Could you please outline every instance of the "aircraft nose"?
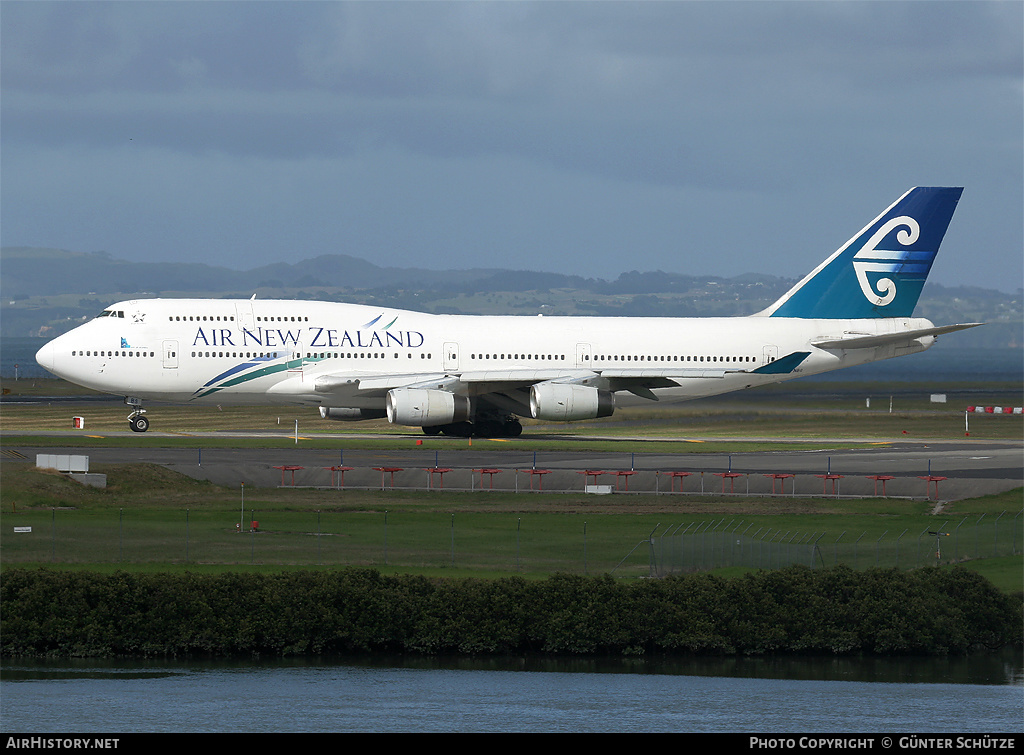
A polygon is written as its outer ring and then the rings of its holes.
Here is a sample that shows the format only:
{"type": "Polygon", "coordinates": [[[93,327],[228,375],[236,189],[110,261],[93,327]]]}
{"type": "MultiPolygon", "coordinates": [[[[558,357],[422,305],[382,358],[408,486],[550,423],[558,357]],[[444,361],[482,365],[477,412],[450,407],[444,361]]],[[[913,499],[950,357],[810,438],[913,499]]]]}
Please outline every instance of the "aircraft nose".
{"type": "Polygon", "coordinates": [[[54,351],[53,342],[49,341],[37,351],[35,358],[38,364],[47,370],[51,372],[53,371],[54,358],[54,351]]]}

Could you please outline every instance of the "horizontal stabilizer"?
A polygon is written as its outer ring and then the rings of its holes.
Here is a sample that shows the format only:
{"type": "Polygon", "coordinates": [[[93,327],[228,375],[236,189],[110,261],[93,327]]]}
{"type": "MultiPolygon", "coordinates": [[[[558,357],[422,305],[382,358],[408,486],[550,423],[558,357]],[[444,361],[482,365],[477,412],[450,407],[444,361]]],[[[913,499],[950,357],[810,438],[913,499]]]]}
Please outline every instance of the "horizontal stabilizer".
{"type": "Polygon", "coordinates": [[[752,374],[787,374],[792,372],[809,356],[810,352],[794,352],[786,356],[766,364],[751,371],[752,374]]]}
{"type": "Polygon", "coordinates": [[[811,341],[812,345],[818,348],[831,350],[869,348],[912,341],[923,337],[934,336],[980,326],[984,323],[969,323],[913,330],[877,335],[849,333],[836,337],[822,338],[811,341]]]}

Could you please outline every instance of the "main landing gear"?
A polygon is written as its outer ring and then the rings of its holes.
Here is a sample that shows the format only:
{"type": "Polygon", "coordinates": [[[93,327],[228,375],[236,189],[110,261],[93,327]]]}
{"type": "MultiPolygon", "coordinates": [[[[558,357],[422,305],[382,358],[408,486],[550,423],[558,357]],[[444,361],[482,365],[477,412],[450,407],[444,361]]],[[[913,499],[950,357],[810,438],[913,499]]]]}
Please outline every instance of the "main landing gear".
{"type": "Polygon", "coordinates": [[[502,418],[476,418],[473,422],[466,421],[442,425],[426,426],[422,428],[424,433],[429,436],[436,436],[442,434],[452,437],[475,437],[504,438],[517,437],[521,435],[523,429],[519,420],[513,416],[502,418]]]}
{"type": "Polygon", "coordinates": [[[128,421],[130,430],[137,433],[145,433],[149,428],[149,421],[145,414],[146,410],[142,407],[142,403],[141,399],[130,397],[125,397],[125,403],[134,409],[128,417],[128,421]]]}

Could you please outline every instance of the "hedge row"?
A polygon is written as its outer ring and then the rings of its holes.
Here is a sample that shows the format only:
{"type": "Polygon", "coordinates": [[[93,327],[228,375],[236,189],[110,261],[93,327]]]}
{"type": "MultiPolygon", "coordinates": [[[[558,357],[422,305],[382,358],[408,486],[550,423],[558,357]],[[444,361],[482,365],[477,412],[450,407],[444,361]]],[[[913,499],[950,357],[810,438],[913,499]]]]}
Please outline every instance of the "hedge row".
{"type": "Polygon", "coordinates": [[[1021,599],[1007,596],[966,568],[856,571],[846,567],[818,570],[794,567],[728,579],[702,574],[629,582],[560,574],[539,582],[515,578],[489,580],[386,576],[372,570],[310,571],[264,575],[232,572],[218,575],[98,573],[42,570],[5,570],[0,588],[0,651],[4,656],[103,657],[202,656],[206,657],[287,656],[380,651],[420,654],[730,654],[801,653],[948,654],[1021,643],[1021,599]]]}

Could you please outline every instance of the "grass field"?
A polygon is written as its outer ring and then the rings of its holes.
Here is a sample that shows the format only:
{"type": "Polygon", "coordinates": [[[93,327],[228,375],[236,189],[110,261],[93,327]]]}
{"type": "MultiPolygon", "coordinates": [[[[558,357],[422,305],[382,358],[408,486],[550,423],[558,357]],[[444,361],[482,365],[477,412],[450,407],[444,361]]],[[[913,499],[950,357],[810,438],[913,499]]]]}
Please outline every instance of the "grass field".
{"type": "MultiPolygon", "coordinates": [[[[853,542],[856,567],[889,566],[895,545],[904,566],[930,562],[935,540],[923,533],[942,524],[929,514],[930,503],[875,499],[852,502],[823,499],[728,499],[643,496],[532,495],[390,491],[319,491],[311,489],[248,489],[243,493],[194,480],[154,465],[108,465],[96,471],[108,474],[107,489],[88,488],[50,471],[5,461],[0,501],[3,565],[42,565],[65,568],[206,570],[370,566],[384,570],[460,576],[546,576],[557,571],[639,577],[650,575],[652,532],[656,541],[672,528],[705,525],[681,564],[684,570],[714,567],[730,533],[762,531],[819,537],[821,546],[817,564],[832,565],[837,541],[845,548],[841,560],[848,563],[853,542]],[[32,533],[13,534],[13,527],[32,527],[32,533]],[[258,521],[258,532],[251,532],[251,521],[258,521]]],[[[1019,491],[952,503],[941,518],[954,524],[987,519],[984,530],[960,529],[956,542],[945,542],[942,563],[965,560],[1008,591],[1024,590],[1021,555],[992,558],[995,536],[1003,553],[1014,537],[1019,552],[1022,543],[1019,491]],[[999,531],[989,525],[1005,511],[999,531]]],[[[761,566],[777,566],[773,558],[761,566]]]]}
{"type": "MultiPolygon", "coordinates": [[[[4,462],[0,469],[0,566],[37,565],[65,568],[184,570],[331,568],[355,565],[428,574],[494,576],[516,573],[537,578],[559,571],[638,577],[650,575],[653,552],[672,528],[693,530],[679,568],[708,568],[726,575],[775,563],[722,564],[741,533],[772,532],[772,543],[811,541],[819,543],[818,562],[826,565],[850,544],[857,567],[928,562],[936,541],[923,533],[940,526],[959,530],[943,547],[942,562],[964,561],[1007,591],[1024,591],[1020,491],[949,503],[938,522],[928,502],[885,499],[862,500],[628,496],[380,491],[245,488],[244,507],[240,491],[199,482],[155,466],[94,465],[92,471],[108,474],[108,488],[99,491],[23,463],[4,462]],[[32,527],[32,533],[13,533],[15,527],[32,527]],[[249,532],[255,518],[260,532],[249,532]]],[[[889,394],[874,385],[802,384],[811,388],[798,395],[763,390],[656,411],[617,411],[613,421],[544,426],[528,422],[520,443],[531,449],[621,450],[622,439],[643,437],[644,450],[703,453],[800,447],[794,436],[819,449],[824,438],[837,449],[896,439],[963,439],[966,403],[1013,405],[1018,386],[994,386],[984,395],[950,392],[949,404],[931,404],[926,391],[889,386],[895,411],[889,412],[889,394]]],[[[3,404],[0,419],[4,447],[16,442],[34,445],[198,446],[192,434],[224,430],[253,433],[248,439],[202,436],[202,447],[292,446],[296,418],[303,446],[319,448],[406,448],[424,437],[380,423],[325,423],[309,408],[151,406],[153,430],[174,435],[102,437],[105,432],[125,431],[127,408],[116,404],[3,404]],[[85,416],[86,431],[71,430],[71,416],[85,416]],[[384,437],[356,438],[364,433],[378,433],[384,437]]],[[[1021,417],[971,416],[971,438],[1020,439],[1024,433],[1021,417]]],[[[82,392],[59,381],[20,381],[3,387],[26,395],[51,396],[82,392]]],[[[474,445],[503,442],[474,439],[474,445]]]]}

